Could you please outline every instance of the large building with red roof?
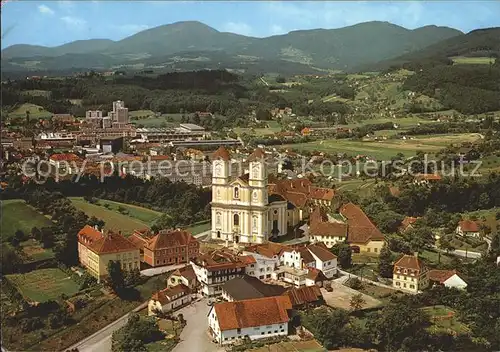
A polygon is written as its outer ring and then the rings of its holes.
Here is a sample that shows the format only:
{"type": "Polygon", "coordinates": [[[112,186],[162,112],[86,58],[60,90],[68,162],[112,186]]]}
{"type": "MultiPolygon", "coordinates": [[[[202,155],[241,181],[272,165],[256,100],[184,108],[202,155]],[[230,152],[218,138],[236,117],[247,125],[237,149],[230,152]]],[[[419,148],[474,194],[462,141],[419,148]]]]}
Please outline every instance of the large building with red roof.
{"type": "Polygon", "coordinates": [[[130,239],[141,251],[143,261],[152,267],[177,264],[186,263],[195,258],[199,255],[199,242],[186,230],[162,230],[155,234],[151,234],[147,231],[135,231],[130,239]]]}
{"type": "Polygon", "coordinates": [[[108,231],[106,234],[88,225],[87,225],[78,232],[78,251],[80,264],[85,267],[91,275],[95,277],[99,282],[108,275],[108,265],[109,261],[120,261],[122,270],[127,270],[140,269],[140,253],[135,244],[121,234],[108,231]]]}
{"type": "Polygon", "coordinates": [[[413,255],[403,255],[400,259],[395,262],[393,270],[393,287],[397,289],[413,293],[417,293],[429,286],[429,271],[424,262],[418,257],[418,252],[413,255]]]}

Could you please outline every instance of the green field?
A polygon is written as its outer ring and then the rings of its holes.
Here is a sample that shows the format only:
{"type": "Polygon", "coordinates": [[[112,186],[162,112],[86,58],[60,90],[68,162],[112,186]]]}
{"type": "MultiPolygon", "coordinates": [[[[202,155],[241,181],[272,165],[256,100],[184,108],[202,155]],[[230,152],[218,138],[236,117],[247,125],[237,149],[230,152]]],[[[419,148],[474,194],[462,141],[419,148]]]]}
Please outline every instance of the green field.
{"type": "Polygon", "coordinates": [[[43,302],[59,298],[61,294],[71,296],[79,291],[79,285],[70,278],[66,273],[59,269],[55,268],[51,268],[49,269],[45,269],[35,270],[25,274],[15,274],[6,276],[9,281],[17,288],[24,297],[32,301],[39,302],[43,302]]]}
{"type": "Polygon", "coordinates": [[[238,127],[234,128],[234,132],[241,136],[242,133],[246,133],[255,136],[260,136],[273,135],[281,131],[281,127],[279,123],[275,121],[267,121],[267,123],[269,127],[267,128],[250,128],[238,127]]]}
{"type": "MultiPolygon", "coordinates": [[[[89,217],[94,216],[105,221],[105,230],[121,231],[125,236],[129,236],[136,230],[148,228],[151,224],[147,222],[140,220],[139,217],[145,218],[151,216],[149,212],[158,213],[144,208],[133,206],[128,204],[120,204],[125,208],[129,211],[129,215],[125,215],[113,210],[109,210],[104,207],[84,201],[82,198],[70,198],[74,206],[88,215],[89,217]],[[138,218],[132,216],[132,214],[141,214],[136,217],[138,218]]],[[[119,203],[112,202],[119,205],[119,203]]]]}
{"type": "MultiPolygon", "coordinates": [[[[156,220],[163,214],[157,211],[142,207],[134,205],[116,202],[108,200],[100,199],[99,198],[98,203],[102,206],[108,205],[108,209],[113,211],[118,212],[119,207],[125,208],[127,215],[148,224],[152,224],[156,220]]],[[[74,199],[79,199],[83,201],[83,198],[71,198],[74,199]]]]}
{"type": "Polygon", "coordinates": [[[24,200],[19,200],[3,200],[1,206],[1,240],[4,241],[8,237],[14,234],[17,230],[21,230],[26,234],[30,233],[32,228],[36,227],[40,228],[45,227],[49,227],[53,225],[52,221],[39,213],[24,202],[24,200]]]}
{"type": "Polygon", "coordinates": [[[11,112],[9,113],[9,117],[12,118],[25,118],[27,110],[30,114],[30,118],[46,119],[51,117],[52,113],[47,111],[42,107],[37,105],[26,103],[27,104],[23,104],[15,109],[11,112]]]}
{"type": "Polygon", "coordinates": [[[27,91],[23,91],[23,94],[34,96],[39,96],[48,97],[46,98],[50,97],[51,92],[50,91],[42,90],[25,90],[27,91]]]}
{"type": "Polygon", "coordinates": [[[206,221],[208,222],[193,225],[185,229],[188,231],[193,235],[196,235],[206,231],[210,230],[211,226],[211,225],[210,221],[206,221]]]}
{"type": "Polygon", "coordinates": [[[456,316],[455,312],[451,309],[441,305],[436,306],[431,306],[422,308],[423,311],[427,313],[430,318],[432,325],[429,329],[433,332],[444,331],[448,331],[450,330],[459,334],[464,334],[469,332],[469,328],[464,324],[460,322],[456,316]]]}
{"type": "Polygon", "coordinates": [[[40,243],[33,239],[28,240],[20,243],[20,247],[21,247],[24,254],[28,260],[28,261],[33,262],[39,261],[52,258],[55,256],[53,250],[50,248],[44,249],[40,243]]]}
{"type": "Polygon", "coordinates": [[[131,118],[141,118],[152,116],[156,115],[155,114],[153,111],[149,110],[135,110],[137,111],[133,111],[129,112],[130,119],[131,118]]]}
{"type": "Polygon", "coordinates": [[[495,63],[495,58],[485,57],[463,57],[459,56],[457,57],[453,57],[451,58],[454,64],[491,64],[495,63]]]}
{"type": "Polygon", "coordinates": [[[382,160],[388,160],[399,153],[401,153],[408,157],[415,155],[417,151],[432,153],[439,151],[449,144],[475,141],[479,138],[477,134],[457,134],[424,136],[416,136],[412,139],[403,140],[401,139],[389,139],[381,141],[359,141],[339,139],[329,139],[299,144],[284,145],[283,148],[293,148],[302,151],[322,151],[328,153],[340,153],[344,152],[354,156],[359,155],[363,155],[382,160]]]}

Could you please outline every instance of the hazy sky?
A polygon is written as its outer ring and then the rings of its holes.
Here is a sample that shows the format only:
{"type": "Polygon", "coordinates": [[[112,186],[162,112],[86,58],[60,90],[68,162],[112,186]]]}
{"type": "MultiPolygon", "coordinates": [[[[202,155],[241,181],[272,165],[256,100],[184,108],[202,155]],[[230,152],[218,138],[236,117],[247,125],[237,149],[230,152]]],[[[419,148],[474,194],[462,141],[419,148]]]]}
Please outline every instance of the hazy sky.
{"type": "Polygon", "coordinates": [[[387,21],[412,29],[421,26],[433,24],[452,27],[467,32],[473,29],[500,26],[500,0],[482,1],[416,1],[382,2],[367,1],[359,2],[314,2],[276,1],[272,2],[216,1],[191,2],[187,1],[149,1],[141,0],[125,2],[121,1],[56,1],[10,0],[3,4],[2,0],[2,48],[14,44],[22,43],[52,46],[58,45],[75,40],[97,38],[120,39],[145,29],[178,21],[197,20],[205,23],[220,31],[228,31],[258,37],[287,33],[292,30],[316,28],[336,28],[372,20],[387,21]]]}

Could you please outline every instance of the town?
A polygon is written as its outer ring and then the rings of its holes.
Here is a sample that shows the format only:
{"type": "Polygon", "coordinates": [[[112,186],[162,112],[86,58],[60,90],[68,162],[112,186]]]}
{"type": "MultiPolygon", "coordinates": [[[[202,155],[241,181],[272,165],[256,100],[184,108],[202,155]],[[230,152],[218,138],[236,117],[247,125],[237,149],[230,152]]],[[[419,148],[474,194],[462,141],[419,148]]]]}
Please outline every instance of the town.
{"type": "MultiPolygon", "coordinates": [[[[380,56],[343,72],[307,50],[281,47],[289,56],[310,55],[308,65],[287,59],[270,60],[262,47],[259,59],[239,54],[237,60],[246,69],[232,69],[232,58],[220,59],[215,68],[200,66],[216,54],[178,50],[176,59],[148,56],[143,66],[117,62],[119,54],[103,47],[100,64],[40,69],[63,56],[16,54],[16,45],[2,49],[2,60],[10,70],[2,85],[2,109],[0,154],[2,351],[65,351],[69,352],[188,351],[346,351],[495,351],[500,349],[500,130],[499,45],[493,39],[499,28],[453,33],[435,30],[435,40],[424,35],[390,57],[380,56]],[[25,68],[27,58],[37,60],[39,68],[25,68]],[[474,51],[484,41],[490,50],[474,51]]],[[[246,37],[245,45],[236,47],[242,53],[257,50],[254,38],[246,37]]],[[[86,61],[70,50],[65,60],[86,61]]],[[[172,23],[175,33],[192,33],[172,23]]],[[[373,26],[385,31],[384,23],[372,22],[373,26]]]]}

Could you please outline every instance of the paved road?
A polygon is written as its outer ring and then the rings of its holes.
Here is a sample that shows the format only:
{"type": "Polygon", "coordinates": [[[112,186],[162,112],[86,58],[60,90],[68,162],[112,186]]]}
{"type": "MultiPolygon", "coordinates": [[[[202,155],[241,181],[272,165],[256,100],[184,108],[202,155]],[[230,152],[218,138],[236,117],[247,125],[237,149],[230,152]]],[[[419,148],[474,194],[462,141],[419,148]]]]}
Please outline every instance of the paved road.
{"type": "Polygon", "coordinates": [[[207,316],[210,308],[207,304],[207,299],[201,299],[201,300],[189,306],[184,307],[175,313],[175,315],[182,313],[187,323],[180,335],[180,342],[173,350],[173,352],[186,352],[190,351],[203,352],[212,352],[225,351],[221,347],[211,341],[207,333],[208,323],[207,316]]]}
{"type": "Polygon", "coordinates": [[[172,271],[185,266],[187,264],[185,263],[181,264],[180,264],[165,266],[158,267],[146,269],[141,271],[141,274],[149,277],[159,275],[167,272],[172,271]]]}
{"type": "MultiPolygon", "coordinates": [[[[78,348],[80,352],[111,352],[111,339],[113,332],[119,329],[125,325],[129,317],[130,313],[127,314],[118,319],[97,332],[74,345],[68,348],[69,349],[78,348]]],[[[145,302],[139,306],[131,312],[136,312],[146,307],[147,307],[148,302],[145,302]]]]}
{"type": "Polygon", "coordinates": [[[475,259],[479,259],[482,255],[482,253],[478,252],[474,252],[462,250],[455,250],[449,253],[457,256],[471,258],[475,259]]]}

